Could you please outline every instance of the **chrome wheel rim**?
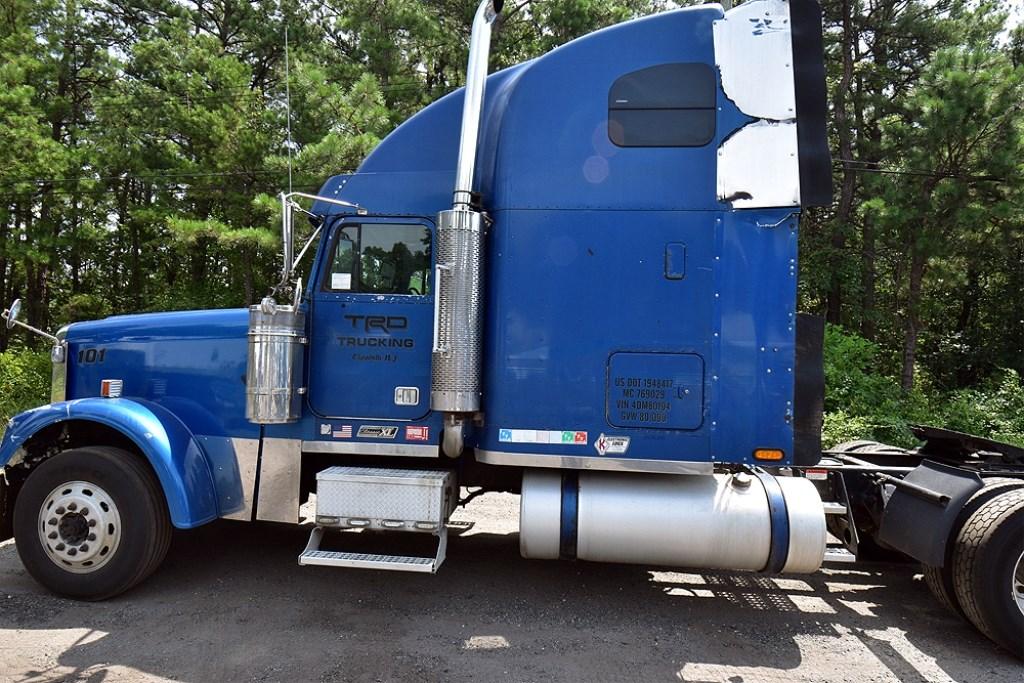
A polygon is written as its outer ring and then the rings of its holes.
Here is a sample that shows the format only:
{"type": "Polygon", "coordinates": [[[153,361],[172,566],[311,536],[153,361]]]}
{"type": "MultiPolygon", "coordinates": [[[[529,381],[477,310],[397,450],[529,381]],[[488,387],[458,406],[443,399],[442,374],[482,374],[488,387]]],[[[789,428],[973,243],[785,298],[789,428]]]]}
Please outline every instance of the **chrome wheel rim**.
{"type": "Polygon", "coordinates": [[[1016,562],[1012,579],[1012,594],[1018,609],[1024,614],[1024,551],[1016,562]]]}
{"type": "Polygon", "coordinates": [[[101,487],[86,481],[70,481],[54,488],[44,500],[40,508],[37,527],[40,541],[49,559],[65,571],[82,574],[96,571],[109,562],[115,554],[120,542],[122,533],[121,521],[118,509],[111,496],[101,487]]]}

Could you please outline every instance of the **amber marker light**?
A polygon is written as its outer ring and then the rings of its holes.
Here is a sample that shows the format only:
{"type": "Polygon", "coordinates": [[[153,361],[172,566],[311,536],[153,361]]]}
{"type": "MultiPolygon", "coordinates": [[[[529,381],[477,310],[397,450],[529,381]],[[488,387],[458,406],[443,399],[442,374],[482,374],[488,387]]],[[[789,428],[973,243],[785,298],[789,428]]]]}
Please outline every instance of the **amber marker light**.
{"type": "Polygon", "coordinates": [[[756,460],[767,461],[781,461],[784,457],[784,452],[779,449],[756,449],[753,455],[756,460]]]}

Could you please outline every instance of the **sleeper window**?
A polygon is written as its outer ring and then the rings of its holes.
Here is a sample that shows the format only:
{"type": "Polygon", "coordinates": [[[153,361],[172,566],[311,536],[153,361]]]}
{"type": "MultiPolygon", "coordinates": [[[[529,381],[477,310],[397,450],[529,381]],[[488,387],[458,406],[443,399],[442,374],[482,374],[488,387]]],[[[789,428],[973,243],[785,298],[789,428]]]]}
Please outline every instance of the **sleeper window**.
{"type": "Polygon", "coordinates": [[[706,145],[714,138],[716,119],[716,78],[714,70],[705,63],[668,63],[654,66],[628,73],[618,78],[611,86],[608,97],[608,134],[613,143],[622,147],[693,147],[706,145]]]}

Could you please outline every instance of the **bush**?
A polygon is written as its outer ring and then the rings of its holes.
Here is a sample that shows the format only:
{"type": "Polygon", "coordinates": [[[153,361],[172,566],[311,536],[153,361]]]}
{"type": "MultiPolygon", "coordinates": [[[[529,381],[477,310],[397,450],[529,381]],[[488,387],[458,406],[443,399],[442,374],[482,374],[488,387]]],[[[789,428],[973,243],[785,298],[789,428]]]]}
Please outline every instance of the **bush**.
{"type": "Polygon", "coordinates": [[[830,324],[826,329],[824,351],[824,364],[826,380],[825,423],[823,434],[823,445],[827,448],[847,440],[870,439],[907,447],[916,445],[908,424],[928,420],[927,399],[919,389],[908,393],[903,392],[895,378],[884,371],[895,365],[876,344],[830,324]]]}
{"type": "Polygon", "coordinates": [[[5,429],[8,421],[12,416],[22,411],[42,405],[49,401],[51,370],[49,351],[34,351],[22,349],[10,349],[0,354],[0,421],[0,433],[5,429]]]}
{"type": "Polygon", "coordinates": [[[1024,385],[1019,374],[1012,370],[1005,370],[980,387],[942,392],[930,385],[923,373],[919,372],[917,385],[911,392],[902,392],[895,377],[897,364],[875,344],[837,326],[826,327],[824,355],[826,387],[823,445],[826,449],[846,440],[869,439],[904,447],[916,446],[918,442],[909,429],[910,424],[923,424],[947,428],[1001,441],[1024,445],[1024,385]]]}

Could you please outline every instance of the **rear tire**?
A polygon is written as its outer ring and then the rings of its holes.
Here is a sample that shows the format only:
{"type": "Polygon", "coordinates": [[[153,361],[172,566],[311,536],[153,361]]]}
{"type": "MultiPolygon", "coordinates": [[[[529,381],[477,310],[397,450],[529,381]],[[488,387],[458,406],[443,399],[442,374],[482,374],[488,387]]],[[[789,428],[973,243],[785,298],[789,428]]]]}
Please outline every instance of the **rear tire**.
{"type": "Polygon", "coordinates": [[[15,504],[14,529],[17,550],[25,567],[38,582],[55,593],[68,597],[87,600],[103,600],[127,591],[151,574],[165,557],[170,544],[171,524],[162,490],[149,467],[133,453],[110,447],[88,447],[68,450],[48,459],[31,472],[21,489],[15,504]]]}
{"type": "Polygon", "coordinates": [[[986,636],[1018,657],[1024,659],[1024,586],[1020,585],[1024,580],[1024,490],[1017,489],[1004,492],[978,508],[960,531],[956,541],[953,570],[957,600],[969,620],[986,636]]]}
{"type": "Polygon", "coordinates": [[[985,479],[984,486],[968,499],[953,526],[947,548],[943,567],[922,566],[925,583],[939,603],[954,613],[962,617],[966,617],[957,600],[953,573],[955,540],[967,520],[986,502],[1006,491],[1024,487],[1024,480],[1006,477],[993,477],[985,479]]]}

